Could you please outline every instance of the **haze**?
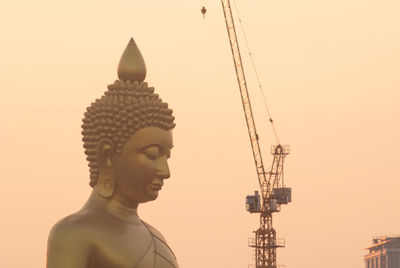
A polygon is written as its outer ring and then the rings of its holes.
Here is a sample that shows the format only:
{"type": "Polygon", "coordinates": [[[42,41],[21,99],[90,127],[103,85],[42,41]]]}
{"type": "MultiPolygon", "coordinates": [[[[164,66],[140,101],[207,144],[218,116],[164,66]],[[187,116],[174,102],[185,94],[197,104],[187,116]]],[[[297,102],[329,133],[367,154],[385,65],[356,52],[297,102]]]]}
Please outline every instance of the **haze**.
{"type": "MultiPolygon", "coordinates": [[[[90,193],[88,168],[83,152],[80,130],[83,113],[88,105],[103,94],[107,85],[117,79],[117,63],[131,36],[136,40],[147,65],[147,81],[173,109],[177,126],[174,131],[174,147],[170,163],[172,177],[166,183],[158,199],[139,208],[141,217],[161,230],[176,254],[181,267],[195,268],[206,267],[245,267],[253,262],[247,240],[258,227],[258,217],[245,212],[245,196],[254,192],[258,185],[220,1],[122,1],[51,1],[47,0],[25,1],[1,0],[0,5],[1,44],[0,65],[2,95],[0,108],[2,152],[1,157],[2,168],[0,266],[9,268],[44,267],[48,232],[55,221],[81,208],[90,193]],[[203,19],[200,10],[204,4],[208,11],[203,19]]],[[[309,268],[363,267],[363,255],[373,236],[400,234],[399,191],[400,103],[400,2],[395,0],[339,0],[335,1],[299,0],[236,0],[282,144],[291,144],[292,153],[286,160],[285,185],[293,188],[293,201],[274,217],[278,238],[286,238],[286,248],[278,250],[278,263],[290,268],[309,268]]],[[[239,36],[253,108],[266,166],[270,166],[269,146],[275,143],[248,59],[243,39],[239,36]]]]}

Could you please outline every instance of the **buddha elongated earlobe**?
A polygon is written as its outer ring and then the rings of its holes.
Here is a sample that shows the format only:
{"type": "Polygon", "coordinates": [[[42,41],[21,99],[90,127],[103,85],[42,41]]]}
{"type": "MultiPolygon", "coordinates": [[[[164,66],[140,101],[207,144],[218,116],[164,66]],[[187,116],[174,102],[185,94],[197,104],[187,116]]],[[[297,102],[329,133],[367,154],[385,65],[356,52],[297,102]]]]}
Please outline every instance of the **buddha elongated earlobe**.
{"type": "Polygon", "coordinates": [[[98,182],[96,186],[96,189],[99,195],[105,198],[108,198],[113,196],[115,189],[115,181],[112,176],[109,175],[101,172],[99,176],[99,178],[98,182]]]}
{"type": "Polygon", "coordinates": [[[115,189],[115,180],[112,174],[113,162],[114,157],[116,152],[114,143],[108,139],[101,139],[99,142],[97,152],[97,158],[99,165],[99,175],[97,185],[95,186],[97,191],[100,196],[107,198],[112,197],[115,189]]]}

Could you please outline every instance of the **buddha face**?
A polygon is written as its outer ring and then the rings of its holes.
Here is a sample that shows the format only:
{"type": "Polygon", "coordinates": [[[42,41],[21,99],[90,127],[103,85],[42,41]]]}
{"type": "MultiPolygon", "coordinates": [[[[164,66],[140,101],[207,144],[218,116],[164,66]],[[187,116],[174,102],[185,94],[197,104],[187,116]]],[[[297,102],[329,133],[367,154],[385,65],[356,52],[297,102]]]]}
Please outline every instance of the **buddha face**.
{"type": "Polygon", "coordinates": [[[167,161],[170,156],[170,151],[173,147],[171,130],[166,130],[156,127],[146,127],[134,133],[125,144],[120,154],[113,159],[114,164],[113,173],[116,183],[115,190],[113,198],[121,203],[131,207],[135,207],[140,203],[147,202],[156,199],[163,185],[164,180],[170,177],[169,167],[167,161]]]}

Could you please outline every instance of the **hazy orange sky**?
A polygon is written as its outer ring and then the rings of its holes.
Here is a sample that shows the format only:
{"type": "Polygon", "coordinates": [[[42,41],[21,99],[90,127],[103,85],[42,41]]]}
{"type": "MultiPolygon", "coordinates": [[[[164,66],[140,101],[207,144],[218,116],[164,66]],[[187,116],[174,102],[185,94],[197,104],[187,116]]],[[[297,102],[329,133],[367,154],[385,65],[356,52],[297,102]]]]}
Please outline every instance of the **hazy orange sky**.
{"type": "MultiPolygon", "coordinates": [[[[258,188],[257,179],[233,65],[220,1],[153,1],[99,1],[1,0],[0,5],[1,44],[0,65],[2,95],[0,108],[2,152],[2,187],[0,202],[3,215],[1,219],[0,266],[9,268],[44,267],[48,231],[57,220],[80,209],[90,193],[88,168],[83,152],[80,130],[81,120],[86,107],[106,90],[106,86],[115,80],[118,61],[131,36],[135,38],[147,65],[147,81],[173,109],[177,126],[174,131],[175,146],[170,163],[172,176],[156,201],[139,207],[139,215],[162,232],[175,252],[181,267],[195,268],[206,267],[245,267],[252,262],[251,251],[247,246],[247,240],[258,226],[258,217],[245,212],[245,196],[258,188]],[[204,21],[199,10],[204,4],[208,10],[204,21]]],[[[236,0],[265,91],[282,143],[291,145],[292,153],[286,160],[286,186],[293,188],[293,201],[274,217],[278,237],[286,238],[286,248],[278,250],[278,262],[290,268],[310,268],[363,267],[363,255],[373,236],[388,234],[400,234],[400,161],[400,107],[400,2],[396,0],[288,0],[284,1],[258,0],[236,0]]],[[[266,165],[270,165],[269,147],[274,141],[270,127],[266,123],[265,111],[247,56],[244,60],[251,98],[266,165]]],[[[243,56],[247,55],[243,39],[239,36],[243,56]]]]}

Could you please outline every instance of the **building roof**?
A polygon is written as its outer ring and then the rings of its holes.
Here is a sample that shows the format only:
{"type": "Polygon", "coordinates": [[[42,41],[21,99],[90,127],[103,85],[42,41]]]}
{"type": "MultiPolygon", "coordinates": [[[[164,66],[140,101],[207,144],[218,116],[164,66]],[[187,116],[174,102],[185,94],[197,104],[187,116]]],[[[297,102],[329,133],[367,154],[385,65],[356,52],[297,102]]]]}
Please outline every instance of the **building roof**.
{"type": "Polygon", "coordinates": [[[373,238],[373,245],[366,248],[364,249],[372,251],[373,250],[377,250],[379,246],[380,247],[384,245],[395,241],[400,243],[400,236],[383,236],[381,237],[373,238]]]}

